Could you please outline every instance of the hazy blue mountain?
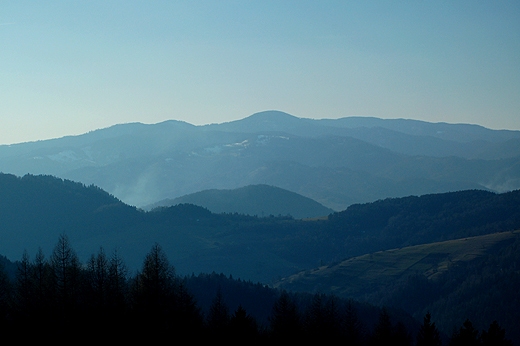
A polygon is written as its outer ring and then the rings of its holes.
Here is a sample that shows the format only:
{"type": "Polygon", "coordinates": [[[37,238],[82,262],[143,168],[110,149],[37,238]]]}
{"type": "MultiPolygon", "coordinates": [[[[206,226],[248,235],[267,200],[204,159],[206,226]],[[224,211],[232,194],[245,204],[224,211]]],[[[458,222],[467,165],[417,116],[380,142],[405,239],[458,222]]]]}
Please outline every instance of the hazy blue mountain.
{"type": "Polygon", "coordinates": [[[166,199],[172,199],[209,189],[234,189],[249,185],[267,184],[300,194],[335,210],[341,210],[354,203],[363,203],[383,198],[472,189],[486,189],[499,192],[520,188],[520,131],[491,130],[476,125],[433,123],[402,119],[387,120],[361,117],[350,117],[334,120],[318,120],[299,118],[279,111],[268,111],[255,114],[243,119],[227,123],[198,126],[178,121],[170,121],[149,125],[135,123],[118,125],[77,136],[70,136],[51,140],[0,146],[0,172],[22,176],[26,174],[47,174],[98,186],[126,203],[140,207],[166,199]]]}
{"type": "Polygon", "coordinates": [[[295,218],[311,218],[327,216],[333,212],[333,210],[325,207],[319,203],[309,198],[304,197],[296,193],[272,186],[266,185],[249,185],[244,187],[235,189],[221,190],[216,189],[206,190],[172,199],[164,200],[147,207],[146,209],[151,209],[162,206],[170,206],[187,203],[204,207],[214,213],[236,213],[262,217],[271,215],[275,216],[280,215],[289,215],[295,218]]]}
{"type": "Polygon", "coordinates": [[[318,120],[321,123],[336,127],[359,128],[365,127],[368,128],[384,128],[398,132],[416,136],[424,136],[433,137],[458,142],[488,141],[493,142],[499,142],[519,137],[518,131],[504,130],[492,130],[478,125],[470,124],[451,124],[442,122],[438,123],[432,123],[410,119],[382,119],[371,117],[347,117],[333,120],[329,119],[318,120]]]}
{"type": "Polygon", "coordinates": [[[514,146],[520,139],[520,132],[507,130],[491,130],[478,125],[464,124],[431,123],[408,119],[382,119],[371,117],[348,117],[337,119],[327,119],[315,120],[298,118],[285,113],[274,111],[270,111],[255,114],[245,119],[227,123],[210,126],[228,131],[242,132],[277,131],[305,137],[329,135],[352,137],[402,154],[441,157],[456,156],[470,159],[479,158],[490,160],[502,158],[518,157],[520,153],[519,146],[514,146]]]}

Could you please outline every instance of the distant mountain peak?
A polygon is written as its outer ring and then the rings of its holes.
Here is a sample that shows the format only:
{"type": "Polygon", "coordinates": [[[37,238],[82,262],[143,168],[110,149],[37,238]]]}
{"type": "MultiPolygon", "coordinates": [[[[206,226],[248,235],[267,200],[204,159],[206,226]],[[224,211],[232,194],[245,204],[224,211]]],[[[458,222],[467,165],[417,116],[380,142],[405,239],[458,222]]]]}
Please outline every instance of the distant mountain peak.
{"type": "Polygon", "coordinates": [[[263,111],[255,113],[244,119],[253,119],[270,120],[274,120],[279,121],[283,119],[301,119],[297,117],[285,112],[276,110],[266,110],[268,111],[263,111]]]}
{"type": "Polygon", "coordinates": [[[234,130],[243,130],[247,129],[251,130],[256,129],[264,131],[284,131],[287,126],[292,126],[302,119],[284,112],[275,110],[269,110],[267,111],[257,112],[245,118],[217,125],[222,128],[228,128],[234,130]]]}
{"type": "Polygon", "coordinates": [[[495,131],[472,125],[457,125],[400,119],[380,119],[372,117],[349,117],[338,119],[320,119],[300,118],[279,110],[266,110],[232,122],[199,126],[176,120],[169,120],[154,124],[131,123],[116,125],[77,136],[70,136],[51,140],[0,147],[0,171],[17,175],[32,174],[46,174],[99,186],[128,204],[142,206],[170,197],[177,197],[208,189],[266,183],[299,193],[338,211],[353,203],[368,202],[382,198],[478,188],[505,191],[520,187],[518,164],[520,160],[520,131],[495,131]]]}

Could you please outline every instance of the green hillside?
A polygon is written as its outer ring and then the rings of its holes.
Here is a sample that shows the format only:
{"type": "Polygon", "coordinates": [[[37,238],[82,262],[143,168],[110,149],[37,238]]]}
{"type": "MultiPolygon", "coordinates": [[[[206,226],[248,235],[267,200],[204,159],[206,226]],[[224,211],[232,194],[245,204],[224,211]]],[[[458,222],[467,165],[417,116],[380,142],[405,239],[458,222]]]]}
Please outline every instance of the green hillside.
{"type": "Polygon", "coordinates": [[[197,205],[206,208],[214,213],[236,213],[260,217],[272,215],[276,216],[281,215],[285,216],[288,215],[298,219],[326,216],[334,212],[334,211],[311,199],[290,191],[273,186],[261,184],[257,185],[251,185],[235,189],[216,189],[206,190],[184,196],[170,200],[165,200],[148,207],[148,209],[159,206],[169,206],[186,203],[197,205]]]}
{"type": "Polygon", "coordinates": [[[460,262],[467,262],[486,255],[498,245],[511,242],[520,237],[520,231],[505,232],[427,244],[376,252],[352,258],[330,265],[304,271],[288,277],[274,284],[275,287],[291,290],[312,292],[316,291],[333,293],[342,297],[360,299],[376,292],[381,286],[401,280],[406,280],[409,276],[420,274],[431,280],[434,280],[460,262]]]}
{"type": "Polygon", "coordinates": [[[438,328],[449,336],[453,331],[453,327],[469,319],[477,329],[484,329],[490,321],[496,321],[508,330],[508,335],[514,340],[520,340],[520,333],[516,324],[520,320],[518,287],[520,287],[520,231],[498,233],[377,252],[356,257],[335,264],[301,272],[276,283],[274,287],[297,291],[330,293],[344,298],[349,297],[380,306],[391,306],[405,311],[418,319],[430,312],[436,319],[438,328]]]}

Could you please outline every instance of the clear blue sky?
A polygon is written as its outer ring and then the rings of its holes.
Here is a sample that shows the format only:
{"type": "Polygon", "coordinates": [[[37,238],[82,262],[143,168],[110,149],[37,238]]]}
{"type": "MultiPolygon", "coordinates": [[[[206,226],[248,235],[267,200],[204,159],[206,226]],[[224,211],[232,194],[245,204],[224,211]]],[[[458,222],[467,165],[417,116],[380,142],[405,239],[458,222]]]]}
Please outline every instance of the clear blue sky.
{"type": "Polygon", "coordinates": [[[248,1],[112,1],[58,1],[0,1],[0,145],[77,134],[119,123],[133,122],[154,123],[169,119],[183,120],[193,124],[217,123],[239,119],[259,111],[277,109],[304,118],[335,118],[353,115],[362,115],[386,118],[410,118],[435,122],[472,123],[492,128],[520,129],[520,1],[325,1],[248,1]]]}

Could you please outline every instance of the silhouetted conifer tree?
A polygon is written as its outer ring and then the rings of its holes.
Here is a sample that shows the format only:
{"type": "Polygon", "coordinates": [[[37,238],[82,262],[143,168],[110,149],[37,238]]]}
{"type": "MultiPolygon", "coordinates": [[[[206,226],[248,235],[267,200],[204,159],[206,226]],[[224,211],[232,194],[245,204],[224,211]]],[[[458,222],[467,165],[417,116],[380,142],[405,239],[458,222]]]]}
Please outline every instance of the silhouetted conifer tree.
{"type": "Polygon", "coordinates": [[[307,308],[305,312],[304,326],[305,330],[306,338],[314,341],[318,340],[322,331],[322,325],[324,322],[324,317],[323,296],[318,293],[313,295],[310,305],[307,308]]]}
{"type": "Polygon", "coordinates": [[[170,265],[166,256],[159,245],[155,244],[150,251],[145,257],[142,270],[136,277],[134,281],[133,296],[134,315],[137,319],[138,326],[142,328],[143,336],[147,334],[155,336],[158,338],[172,325],[172,314],[174,307],[175,298],[174,294],[175,284],[175,272],[173,266],[170,265]]]}
{"type": "Polygon", "coordinates": [[[431,322],[431,315],[428,311],[423,320],[423,324],[421,326],[417,336],[417,346],[441,346],[442,343],[439,332],[434,322],[431,322]]]}
{"type": "Polygon", "coordinates": [[[392,343],[392,337],[393,332],[390,317],[386,308],[383,308],[380,313],[378,321],[376,325],[372,336],[372,340],[371,344],[375,346],[382,345],[387,345],[392,343]]]}
{"type": "Polygon", "coordinates": [[[108,272],[108,290],[107,295],[109,304],[112,312],[118,314],[123,311],[128,303],[126,297],[128,293],[128,272],[124,262],[115,249],[109,261],[108,272]]]}
{"type": "Polygon", "coordinates": [[[210,307],[207,319],[207,323],[209,334],[211,338],[215,338],[219,340],[223,340],[228,333],[229,323],[230,321],[229,310],[223,299],[221,290],[219,288],[213,301],[210,307]]]}
{"type": "Polygon", "coordinates": [[[511,340],[505,338],[505,330],[498,325],[497,321],[493,321],[487,331],[483,331],[481,335],[482,344],[485,346],[512,346],[513,344],[511,340]]]}
{"type": "Polygon", "coordinates": [[[33,263],[31,263],[27,251],[24,251],[22,258],[18,265],[13,299],[13,303],[11,307],[11,317],[13,324],[13,328],[17,331],[18,339],[21,343],[27,343],[50,336],[54,329],[48,327],[55,324],[55,314],[51,314],[56,303],[51,294],[53,283],[53,278],[52,271],[49,264],[44,261],[43,255],[40,248],[33,263]],[[31,333],[24,332],[30,328],[31,333]]]}
{"type": "Polygon", "coordinates": [[[51,266],[52,268],[57,302],[56,302],[60,315],[58,316],[60,323],[65,326],[69,326],[73,324],[79,296],[80,282],[80,263],[77,254],[70,245],[68,238],[61,234],[51,256],[51,266]]]}
{"type": "Polygon", "coordinates": [[[20,319],[25,321],[29,319],[34,310],[35,298],[34,285],[32,271],[33,273],[33,268],[29,258],[28,252],[24,250],[21,261],[18,263],[13,305],[13,309],[17,319],[20,319]]]}
{"type": "Polygon", "coordinates": [[[347,344],[352,346],[361,345],[363,336],[363,326],[358,318],[356,309],[353,304],[353,303],[350,299],[347,303],[345,310],[345,315],[343,333],[347,344]]]}
{"type": "Polygon", "coordinates": [[[6,321],[7,321],[8,311],[9,302],[11,293],[11,284],[5,271],[2,263],[0,263],[0,323],[5,325],[6,321]]]}
{"type": "Polygon", "coordinates": [[[306,312],[305,319],[305,325],[306,337],[317,342],[331,342],[339,337],[339,326],[338,309],[335,297],[326,297],[325,295],[316,293],[313,297],[311,303],[306,312]]]}
{"type": "Polygon", "coordinates": [[[100,249],[97,255],[92,255],[87,263],[86,272],[86,283],[89,295],[90,295],[89,304],[98,311],[103,312],[104,309],[107,303],[108,285],[109,277],[108,268],[108,260],[102,247],[100,249]]]}
{"type": "Polygon", "coordinates": [[[174,317],[174,328],[177,335],[185,335],[191,339],[189,340],[197,341],[202,337],[203,327],[203,316],[193,296],[188,291],[184,282],[179,282],[176,288],[175,296],[176,294],[174,317]]]}
{"type": "Polygon", "coordinates": [[[408,332],[408,331],[405,325],[400,321],[399,321],[394,328],[392,339],[392,343],[396,345],[407,346],[411,346],[412,344],[412,338],[408,332]]]}
{"type": "Polygon", "coordinates": [[[108,308],[108,284],[109,280],[108,265],[108,260],[103,249],[101,247],[97,255],[93,254],[87,262],[85,270],[85,277],[83,290],[85,309],[82,313],[85,321],[83,323],[94,331],[99,335],[110,333],[113,329],[108,327],[110,319],[114,316],[110,316],[108,308]]]}
{"type": "Polygon", "coordinates": [[[480,341],[479,334],[478,330],[476,330],[470,320],[467,318],[458,332],[454,332],[450,340],[449,346],[473,346],[480,345],[480,341]]]}
{"type": "Polygon", "coordinates": [[[36,304],[35,311],[39,319],[45,320],[49,320],[49,312],[54,302],[54,277],[52,267],[45,259],[45,257],[41,248],[39,248],[35,256],[32,266],[32,279],[34,286],[34,291],[36,304]]]}
{"type": "Polygon", "coordinates": [[[245,309],[240,304],[230,319],[229,328],[231,339],[229,340],[233,343],[250,343],[256,341],[258,337],[258,327],[255,319],[247,313],[245,309]]]}
{"type": "Polygon", "coordinates": [[[301,335],[302,330],[300,314],[295,303],[290,297],[288,293],[284,289],[273,306],[273,310],[269,319],[271,331],[271,334],[274,340],[278,340],[285,343],[295,339],[296,338],[301,335]]]}

